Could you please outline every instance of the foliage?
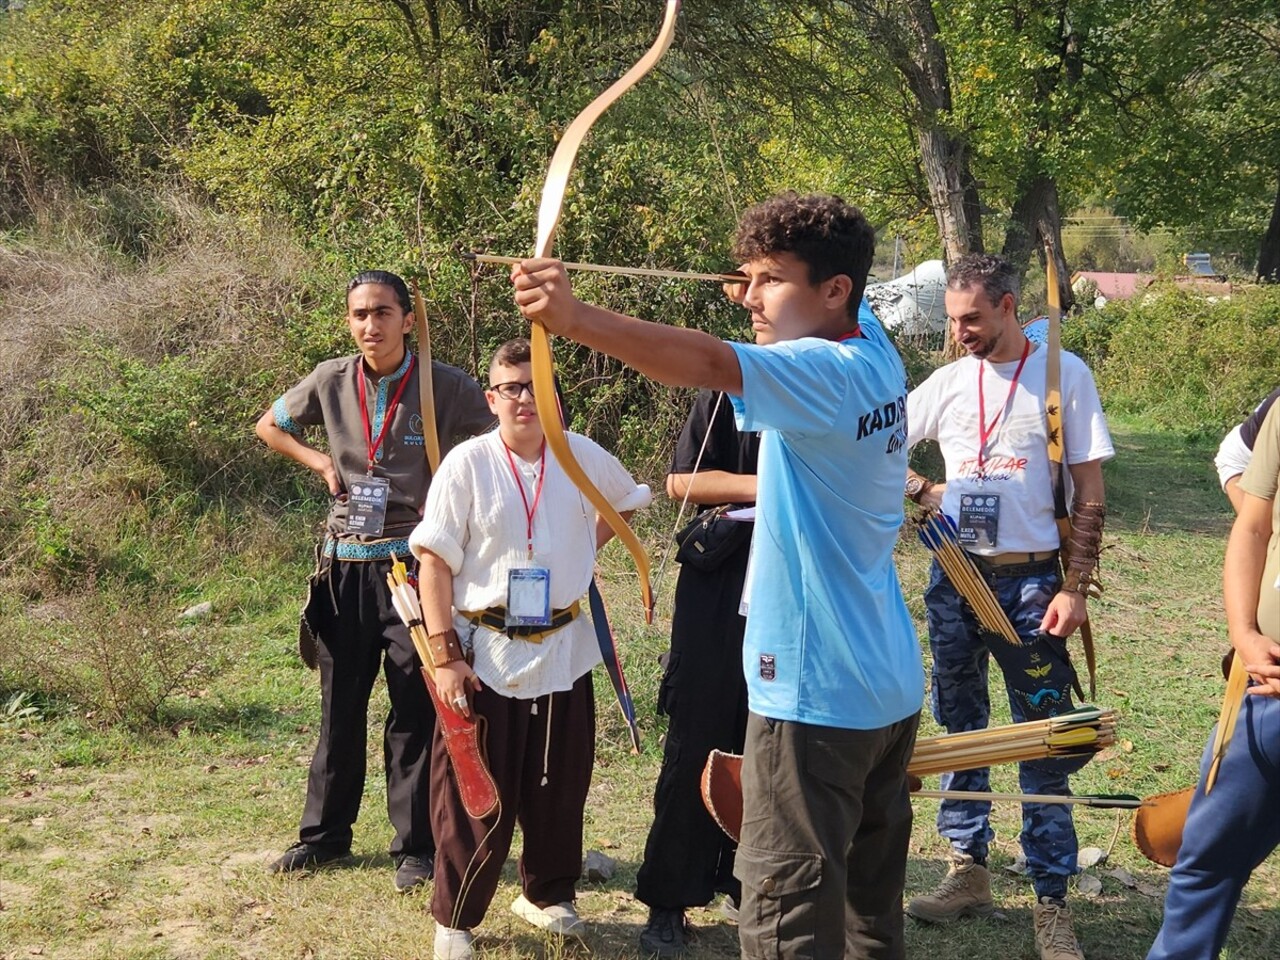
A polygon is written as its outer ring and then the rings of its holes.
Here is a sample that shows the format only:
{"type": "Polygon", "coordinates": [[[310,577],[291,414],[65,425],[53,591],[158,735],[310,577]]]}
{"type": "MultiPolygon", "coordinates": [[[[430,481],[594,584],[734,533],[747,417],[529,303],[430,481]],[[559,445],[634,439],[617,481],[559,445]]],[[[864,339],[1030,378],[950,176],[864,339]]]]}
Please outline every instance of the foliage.
{"type": "Polygon", "coordinates": [[[1064,324],[1064,346],[1082,355],[1091,364],[1108,411],[1137,415],[1165,427],[1217,433],[1241,419],[1280,382],[1280,291],[1269,287],[1237,289],[1229,298],[1214,299],[1170,285],[1129,301],[1108,303],[1102,310],[1088,310],[1064,324]]]}
{"type": "Polygon", "coordinates": [[[0,641],[0,664],[18,683],[101,710],[105,719],[135,724],[155,722],[162,704],[178,690],[217,672],[226,656],[214,645],[206,643],[196,625],[174,626],[175,611],[166,611],[151,592],[117,583],[100,584],[90,581],[81,595],[59,599],[56,618],[13,624],[0,641]]]}
{"type": "Polygon", "coordinates": [[[18,729],[27,724],[37,722],[41,719],[41,711],[33,695],[25,691],[19,691],[9,695],[7,699],[0,706],[0,732],[18,729]]]}
{"type": "Polygon", "coordinates": [[[1274,206],[1278,185],[1275,158],[1280,147],[1280,14],[1272,0],[1224,0],[1215,3],[1158,4],[1148,32],[1135,36],[1134,59],[1143,65],[1149,97],[1136,101],[1121,121],[1126,148],[1116,159],[1115,191],[1118,208],[1142,227],[1168,225],[1185,229],[1195,238],[1196,249],[1229,254],[1242,253],[1251,262],[1261,230],[1274,206]]]}

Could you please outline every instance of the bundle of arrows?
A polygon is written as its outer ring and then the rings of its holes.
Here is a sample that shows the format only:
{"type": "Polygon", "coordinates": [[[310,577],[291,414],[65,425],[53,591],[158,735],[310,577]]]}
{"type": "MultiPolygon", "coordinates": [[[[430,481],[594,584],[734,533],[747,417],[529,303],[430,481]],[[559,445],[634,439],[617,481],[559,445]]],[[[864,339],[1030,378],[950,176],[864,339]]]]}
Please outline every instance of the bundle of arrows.
{"type": "Polygon", "coordinates": [[[961,548],[954,520],[944,514],[929,510],[911,520],[915,524],[921,541],[933,555],[951,583],[968,603],[983,629],[1002,637],[1016,647],[1022,643],[996,597],[969,555],[961,548]]]}
{"type": "Polygon", "coordinates": [[[908,773],[922,777],[944,772],[980,768],[998,764],[1098,752],[1115,742],[1115,712],[1091,706],[1082,706],[1074,710],[1052,718],[922,739],[918,740],[908,766],[908,773]]]}

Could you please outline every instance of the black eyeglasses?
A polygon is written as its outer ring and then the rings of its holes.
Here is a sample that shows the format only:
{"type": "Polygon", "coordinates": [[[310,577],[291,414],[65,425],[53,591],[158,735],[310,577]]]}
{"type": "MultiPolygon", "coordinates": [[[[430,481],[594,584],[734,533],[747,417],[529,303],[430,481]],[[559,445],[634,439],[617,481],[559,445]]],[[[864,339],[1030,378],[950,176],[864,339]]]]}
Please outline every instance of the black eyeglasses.
{"type": "Polygon", "coordinates": [[[519,399],[523,393],[527,390],[531,399],[534,397],[533,382],[528,382],[511,381],[492,385],[489,389],[495,392],[503,399],[514,401],[519,399]]]}

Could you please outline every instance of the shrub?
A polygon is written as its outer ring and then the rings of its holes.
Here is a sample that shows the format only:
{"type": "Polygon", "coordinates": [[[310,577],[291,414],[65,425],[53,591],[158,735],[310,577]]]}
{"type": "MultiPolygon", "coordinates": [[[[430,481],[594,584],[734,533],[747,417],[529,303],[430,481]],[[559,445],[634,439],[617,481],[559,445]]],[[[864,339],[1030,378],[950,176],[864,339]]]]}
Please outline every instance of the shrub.
{"type": "Polygon", "coordinates": [[[1200,430],[1219,432],[1241,418],[1280,382],[1280,288],[1254,287],[1237,290],[1228,298],[1212,299],[1178,288],[1162,288],[1128,302],[1111,302],[1102,311],[1090,310],[1064,324],[1064,345],[1081,355],[1092,365],[1105,406],[1111,411],[1143,417],[1154,424],[1194,432],[1200,430]]]}
{"type": "Polygon", "coordinates": [[[110,719],[132,723],[154,721],[161,705],[176,691],[214,672],[225,655],[216,644],[203,642],[199,628],[193,624],[180,626],[175,622],[177,612],[148,592],[118,584],[104,584],[89,580],[79,593],[34,608],[17,630],[5,630],[0,637],[0,665],[20,686],[67,698],[103,712],[110,719]]]}

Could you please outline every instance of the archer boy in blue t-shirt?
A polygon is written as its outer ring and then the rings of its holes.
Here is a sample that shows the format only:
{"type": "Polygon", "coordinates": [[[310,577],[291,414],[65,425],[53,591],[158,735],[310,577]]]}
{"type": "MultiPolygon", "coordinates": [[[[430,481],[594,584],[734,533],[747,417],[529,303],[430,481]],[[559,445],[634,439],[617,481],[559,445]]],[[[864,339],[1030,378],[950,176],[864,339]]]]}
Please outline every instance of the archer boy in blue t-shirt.
{"type": "Polygon", "coordinates": [[[743,957],[904,957],[902,897],[911,818],[905,767],[913,749],[924,684],[918,641],[900,591],[891,552],[901,523],[906,464],[906,379],[901,360],[862,298],[874,247],[874,232],[859,210],[836,197],[787,193],[752,208],[741,219],[733,252],[747,281],[725,291],[750,311],[755,345],[732,344],[696,331],[629,318],[576,300],[561,263],[532,259],[512,268],[518,306],[550,331],[609,354],[664,384],[724,390],[732,399],[740,430],[761,432],[758,497],[744,656],[750,710],[743,768],[744,818],[735,872],[744,887],[739,931],[743,957]]]}

